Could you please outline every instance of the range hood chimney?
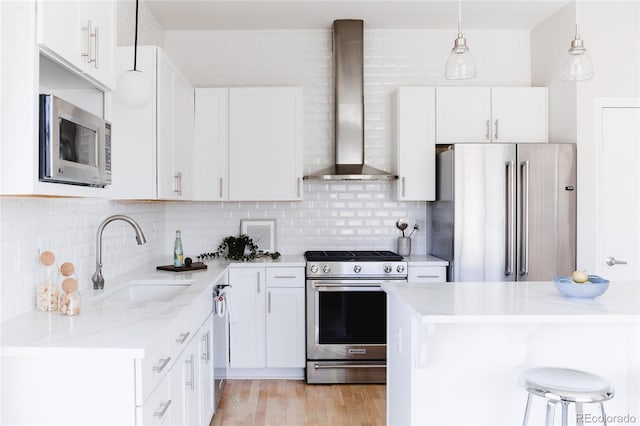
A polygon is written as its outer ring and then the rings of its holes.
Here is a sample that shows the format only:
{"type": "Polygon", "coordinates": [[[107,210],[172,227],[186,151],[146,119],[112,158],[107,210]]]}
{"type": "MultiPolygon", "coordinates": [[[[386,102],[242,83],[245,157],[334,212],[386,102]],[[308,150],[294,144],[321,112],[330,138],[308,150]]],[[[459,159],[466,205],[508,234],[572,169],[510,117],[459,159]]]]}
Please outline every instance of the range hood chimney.
{"type": "Polygon", "coordinates": [[[393,174],[364,164],[364,31],[364,20],[334,20],[333,26],[334,78],[334,143],[335,165],[303,178],[310,179],[342,181],[390,181],[398,178],[393,174]]]}

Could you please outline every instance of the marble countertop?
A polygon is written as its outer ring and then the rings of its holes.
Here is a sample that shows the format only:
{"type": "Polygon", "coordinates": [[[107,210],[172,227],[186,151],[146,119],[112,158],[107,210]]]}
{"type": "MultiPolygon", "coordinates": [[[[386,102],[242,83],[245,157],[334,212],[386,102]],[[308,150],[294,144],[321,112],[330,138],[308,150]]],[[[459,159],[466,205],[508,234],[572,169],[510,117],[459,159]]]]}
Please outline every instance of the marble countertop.
{"type": "Polygon", "coordinates": [[[640,283],[625,283],[611,282],[607,292],[595,299],[581,299],[564,297],[556,289],[553,282],[519,282],[515,283],[497,282],[441,283],[412,284],[387,282],[382,287],[387,293],[396,297],[425,322],[434,323],[523,322],[640,322],[640,283]]]}
{"type": "Polygon", "coordinates": [[[213,285],[221,280],[228,267],[239,268],[264,265],[288,267],[295,266],[304,267],[303,256],[284,256],[275,261],[265,260],[246,262],[208,261],[206,270],[179,273],[156,270],[155,266],[166,262],[155,262],[118,277],[111,278],[107,277],[104,291],[81,291],[81,313],[76,316],[65,316],[55,312],[43,312],[31,311],[6,320],[0,324],[1,350],[3,356],[56,356],[81,349],[85,356],[143,358],[145,348],[149,347],[183,311],[202,293],[211,291],[213,285]],[[142,303],[131,303],[122,291],[133,280],[191,280],[190,286],[170,301],[158,301],[142,303]]]}
{"type": "Polygon", "coordinates": [[[413,255],[404,258],[408,262],[409,266],[448,266],[448,261],[439,258],[431,255],[413,255]]]}

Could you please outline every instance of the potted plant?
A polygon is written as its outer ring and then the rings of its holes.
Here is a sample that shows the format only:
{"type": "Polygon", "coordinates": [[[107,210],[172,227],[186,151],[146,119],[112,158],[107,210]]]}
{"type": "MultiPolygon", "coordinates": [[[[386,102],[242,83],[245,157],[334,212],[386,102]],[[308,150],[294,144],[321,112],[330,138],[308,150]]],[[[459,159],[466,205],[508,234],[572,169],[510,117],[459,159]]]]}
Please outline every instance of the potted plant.
{"type": "Polygon", "coordinates": [[[199,259],[214,258],[222,257],[229,260],[239,260],[246,261],[255,259],[261,257],[268,256],[275,260],[281,256],[279,252],[270,253],[259,250],[258,247],[249,236],[245,234],[241,234],[240,236],[228,236],[224,238],[214,253],[206,253],[198,256],[199,259]]]}

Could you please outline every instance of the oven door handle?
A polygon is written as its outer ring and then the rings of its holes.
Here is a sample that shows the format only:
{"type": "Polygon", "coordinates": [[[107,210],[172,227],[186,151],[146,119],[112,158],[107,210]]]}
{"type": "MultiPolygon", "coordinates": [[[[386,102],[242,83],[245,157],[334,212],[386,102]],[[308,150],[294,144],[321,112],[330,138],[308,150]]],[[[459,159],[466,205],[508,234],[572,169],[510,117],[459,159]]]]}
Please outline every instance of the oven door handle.
{"type": "Polygon", "coordinates": [[[314,282],[312,285],[313,287],[318,289],[321,288],[347,288],[351,287],[358,288],[374,288],[378,289],[382,286],[378,283],[360,283],[362,284],[354,283],[347,283],[341,282],[343,283],[321,282],[314,282]]]}
{"type": "Polygon", "coordinates": [[[386,368],[386,364],[326,364],[314,363],[314,369],[333,369],[337,368],[348,369],[375,368],[386,368]]]}

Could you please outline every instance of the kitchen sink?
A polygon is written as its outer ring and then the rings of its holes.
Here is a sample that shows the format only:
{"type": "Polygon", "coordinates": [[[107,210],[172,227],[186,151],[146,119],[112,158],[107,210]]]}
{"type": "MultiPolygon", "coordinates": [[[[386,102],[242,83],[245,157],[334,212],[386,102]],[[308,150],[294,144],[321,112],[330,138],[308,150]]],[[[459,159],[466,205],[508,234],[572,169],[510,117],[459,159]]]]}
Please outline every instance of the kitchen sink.
{"type": "Polygon", "coordinates": [[[174,299],[191,286],[194,280],[180,279],[139,279],[131,281],[124,287],[106,298],[112,300],[116,299],[121,302],[139,304],[151,302],[163,302],[170,301],[174,299]]]}

